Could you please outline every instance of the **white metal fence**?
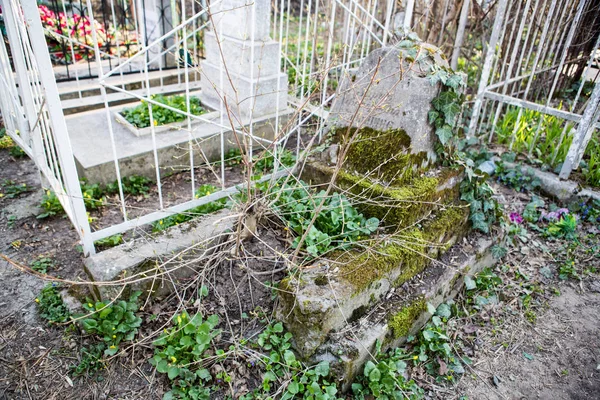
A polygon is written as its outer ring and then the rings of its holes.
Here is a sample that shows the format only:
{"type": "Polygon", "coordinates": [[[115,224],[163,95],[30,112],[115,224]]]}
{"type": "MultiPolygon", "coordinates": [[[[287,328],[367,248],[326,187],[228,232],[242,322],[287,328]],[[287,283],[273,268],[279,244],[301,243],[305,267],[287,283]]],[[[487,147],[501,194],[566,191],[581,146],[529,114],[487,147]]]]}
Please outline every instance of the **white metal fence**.
{"type": "MultiPolygon", "coordinates": [[[[522,89],[541,72],[555,72],[558,78],[568,61],[559,55],[568,46],[578,16],[584,18],[591,0],[502,0],[498,2],[437,0],[395,2],[391,0],[255,0],[217,0],[212,2],[151,0],[97,2],[89,0],[75,7],[73,2],[55,3],[54,9],[41,10],[34,0],[1,0],[11,53],[0,43],[2,78],[0,105],[8,133],[29,154],[56,193],[82,239],[85,254],[94,254],[94,242],[235,194],[258,178],[251,173],[254,156],[258,154],[274,156],[263,181],[289,173],[292,168],[281,165],[282,149],[290,149],[299,157],[304,142],[320,132],[340,79],[375,48],[392,43],[397,29],[412,25],[422,36],[446,49],[454,66],[488,48],[483,67],[471,66],[473,81],[483,69],[470,132],[485,131],[485,126],[501,120],[508,104],[577,121],[581,132],[596,117],[590,110],[597,97],[593,96],[582,113],[560,110],[551,103],[539,105],[522,89]],[[83,163],[74,160],[75,150],[83,140],[74,132],[101,113],[101,130],[89,140],[97,143],[96,152],[106,152],[109,161],[102,174],[114,176],[118,184],[117,206],[122,219],[100,227],[90,223],[79,183],[83,163]],[[157,184],[154,202],[140,209],[130,202],[124,192],[123,178],[141,169],[157,184]],[[117,100],[146,104],[150,122],[147,136],[137,137],[123,127],[117,100]],[[58,91],[70,84],[75,96],[61,104],[98,102],[101,110],[93,114],[64,118],[58,91]],[[242,181],[231,178],[226,172],[227,153],[233,148],[241,149],[247,165],[242,181]],[[185,117],[176,130],[166,134],[155,120],[155,106],[185,117]],[[534,50],[547,39],[532,27],[558,20],[556,38],[546,56],[534,50]],[[173,200],[164,184],[168,167],[184,176],[189,186],[173,200]],[[156,101],[156,93],[183,93],[186,105],[182,110],[156,101]],[[218,191],[197,199],[201,170],[209,174],[218,191]],[[198,115],[191,112],[191,102],[196,95],[213,111],[198,115]],[[133,167],[131,152],[137,147],[147,147],[147,154],[133,167]],[[180,137],[172,153],[165,145],[168,137],[180,137]],[[546,16],[553,3],[564,17],[546,16]],[[489,44],[487,27],[495,20],[489,44]],[[81,24],[88,27],[84,34],[75,33],[81,24]],[[175,77],[174,84],[166,83],[168,73],[175,77]],[[86,55],[78,63],[76,51],[86,55]],[[58,46],[49,51],[45,41],[58,46]],[[554,67],[545,64],[555,57],[554,67]],[[538,61],[524,60],[532,54],[538,61]],[[56,80],[69,80],[57,87],[56,80]]],[[[573,143],[585,149],[585,136],[578,135],[573,143]]]]}
{"type": "Polygon", "coordinates": [[[581,97],[585,81],[594,82],[598,80],[598,54],[600,39],[597,29],[600,16],[600,4],[592,0],[500,0],[484,63],[469,130],[470,134],[484,135],[489,142],[495,139],[513,150],[535,157],[542,158],[550,167],[560,167],[560,177],[566,179],[579,164],[591,139],[598,131],[600,85],[596,84],[588,99],[581,97]],[[569,85],[578,78],[581,82],[569,104],[561,104],[556,95],[562,90],[569,89],[569,85]]]}

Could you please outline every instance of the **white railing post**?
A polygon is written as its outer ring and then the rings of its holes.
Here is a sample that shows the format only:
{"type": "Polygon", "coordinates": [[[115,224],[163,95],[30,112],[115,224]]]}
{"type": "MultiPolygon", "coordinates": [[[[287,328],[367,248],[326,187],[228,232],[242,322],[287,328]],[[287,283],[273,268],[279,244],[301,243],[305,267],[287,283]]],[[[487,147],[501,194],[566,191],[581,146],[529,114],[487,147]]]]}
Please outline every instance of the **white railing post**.
{"type": "Polygon", "coordinates": [[[486,56],[478,89],[467,134],[468,137],[473,137],[478,121],[482,106],[484,96],[488,83],[490,77],[493,60],[496,53],[496,45],[499,39],[500,34],[508,1],[506,0],[499,0],[498,7],[495,19],[489,44],[487,49],[486,56]]]}
{"type": "Polygon", "coordinates": [[[573,135],[573,140],[561,169],[559,176],[562,179],[568,179],[573,169],[577,169],[593,133],[596,128],[594,126],[600,117],[600,84],[596,84],[587,106],[584,111],[580,122],[573,135]]]}
{"type": "MultiPolygon", "coordinates": [[[[48,124],[51,128],[58,157],[68,204],[62,205],[70,208],[72,212],[68,213],[81,239],[84,255],[88,256],[95,253],[93,241],[77,172],[70,141],[58,91],[41,22],[37,4],[35,0],[20,0],[26,21],[32,49],[39,74],[39,78],[43,91],[48,118],[48,124]]],[[[40,131],[38,127],[31,135],[37,135],[40,131]]]]}
{"type": "Polygon", "coordinates": [[[460,50],[463,44],[465,31],[466,26],[468,18],[470,5],[470,0],[464,0],[459,20],[459,24],[455,38],[455,42],[451,59],[451,69],[456,70],[458,66],[458,60],[460,56],[460,50]]]}

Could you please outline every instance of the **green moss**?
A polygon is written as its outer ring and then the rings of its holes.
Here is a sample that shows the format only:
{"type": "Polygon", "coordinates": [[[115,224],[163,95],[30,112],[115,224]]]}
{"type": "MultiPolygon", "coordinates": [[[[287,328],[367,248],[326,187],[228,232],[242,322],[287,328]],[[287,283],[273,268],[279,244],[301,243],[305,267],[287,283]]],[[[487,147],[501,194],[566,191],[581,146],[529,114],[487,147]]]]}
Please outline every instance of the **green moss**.
{"type": "Polygon", "coordinates": [[[408,335],[412,326],[417,318],[426,310],[426,303],[424,297],[419,297],[404,307],[390,318],[388,322],[389,327],[390,327],[395,338],[403,337],[408,335]]]}
{"type": "Polygon", "coordinates": [[[344,168],[363,174],[369,174],[372,178],[392,184],[401,184],[410,180],[419,171],[423,170],[427,160],[426,154],[410,154],[411,139],[403,129],[392,129],[385,131],[378,131],[368,127],[358,128],[350,128],[344,127],[335,129],[334,140],[342,146],[351,141],[346,157],[343,163],[344,168]]]}
{"type": "Polygon", "coordinates": [[[395,242],[379,246],[375,252],[364,252],[357,256],[357,252],[348,252],[337,260],[340,270],[339,276],[353,285],[358,293],[366,288],[373,282],[381,278],[390,271],[398,267],[402,267],[401,279],[405,281],[411,278],[423,270],[427,260],[424,255],[426,243],[420,230],[414,228],[395,237],[395,242]]]}
{"type": "MultiPolygon", "coordinates": [[[[468,230],[469,226],[467,219],[469,212],[468,207],[462,206],[449,205],[444,209],[437,212],[435,218],[424,224],[424,239],[429,242],[436,243],[444,243],[452,236],[462,236],[468,230]]],[[[444,245],[442,249],[443,251],[447,250],[444,245]]]]}
{"type": "Polygon", "coordinates": [[[403,227],[411,225],[426,214],[434,206],[430,203],[438,200],[437,188],[439,181],[434,177],[421,177],[415,178],[408,184],[398,187],[387,187],[368,179],[351,174],[345,171],[340,171],[337,181],[339,187],[349,191],[364,200],[357,203],[357,207],[360,211],[367,215],[376,217],[388,224],[403,227]]]}

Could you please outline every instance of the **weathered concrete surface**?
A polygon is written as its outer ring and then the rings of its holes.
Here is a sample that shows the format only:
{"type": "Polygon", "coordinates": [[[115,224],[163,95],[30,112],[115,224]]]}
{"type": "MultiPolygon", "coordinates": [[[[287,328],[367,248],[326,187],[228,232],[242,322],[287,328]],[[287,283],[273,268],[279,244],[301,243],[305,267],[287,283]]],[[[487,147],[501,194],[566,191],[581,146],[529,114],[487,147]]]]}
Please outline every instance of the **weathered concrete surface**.
{"type": "Polygon", "coordinates": [[[421,222],[423,235],[410,236],[406,231],[378,239],[370,252],[373,255],[363,260],[364,250],[350,251],[341,258],[322,259],[314,266],[297,276],[286,279],[280,285],[281,292],[276,317],[284,322],[285,328],[296,337],[295,347],[301,357],[308,358],[323,343],[330,332],[343,328],[347,323],[360,317],[395,288],[419,273],[438,257],[441,251],[450,247],[461,239],[467,230],[467,213],[459,215],[455,222],[441,230],[436,223],[438,216],[421,222]],[[356,278],[355,274],[369,276],[368,281],[356,278]],[[347,266],[337,267],[341,262],[347,266]],[[415,245],[412,240],[420,242],[415,245]]]}
{"type": "Polygon", "coordinates": [[[270,38],[271,3],[267,0],[250,1],[246,0],[225,0],[210,6],[213,17],[213,31],[205,34],[206,59],[202,61],[202,76],[201,85],[203,102],[214,109],[219,109],[221,102],[225,101],[233,115],[244,118],[263,116],[286,110],[287,106],[288,76],[280,71],[280,44],[270,38]]]}
{"type": "MultiPolygon", "coordinates": [[[[116,181],[116,174],[108,124],[105,110],[96,110],[65,117],[78,171],[81,177],[87,178],[90,183],[108,183],[116,181]]],[[[138,137],[116,121],[115,116],[111,115],[114,138],[121,176],[140,175],[156,180],[152,135],[138,137]]],[[[163,132],[155,135],[160,169],[162,174],[171,174],[189,166],[189,145],[190,135],[187,129],[163,132]]],[[[192,126],[192,137],[194,152],[194,165],[201,165],[206,163],[205,155],[210,163],[220,159],[221,141],[220,137],[221,127],[211,123],[199,123],[192,126]]],[[[278,129],[275,125],[275,115],[253,119],[253,135],[270,139],[278,129]]],[[[225,151],[237,147],[231,128],[224,130],[224,139],[225,151]]],[[[289,114],[281,114],[278,119],[280,126],[286,123],[289,114]]],[[[219,124],[219,118],[210,113],[212,120],[219,124]]],[[[255,141],[256,149],[265,144],[255,141]]],[[[116,113],[125,107],[114,107],[116,113]]],[[[235,128],[239,133],[241,126],[236,123],[235,128]]],[[[248,124],[249,120],[244,120],[243,124],[248,124]]],[[[224,123],[229,126],[228,120],[224,123]]]]}
{"type": "Polygon", "coordinates": [[[373,50],[362,63],[356,73],[343,79],[337,92],[337,96],[331,110],[328,125],[332,127],[346,127],[351,126],[359,128],[365,127],[380,131],[392,129],[403,129],[411,139],[410,150],[412,154],[426,153],[429,158],[434,160],[436,156],[434,145],[436,138],[432,127],[428,122],[428,113],[431,108],[431,102],[439,93],[440,87],[431,83],[427,76],[433,63],[447,68],[448,64],[442,56],[440,50],[433,46],[421,43],[421,51],[431,54],[434,62],[413,63],[405,59],[405,51],[395,45],[373,50]]]}
{"type": "MultiPolygon", "coordinates": [[[[125,279],[142,280],[131,285],[136,289],[152,290],[157,295],[170,291],[172,287],[172,282],[193,276],[196,272],[195,268],[201,263],[202,258],[207,257],[228,237],[233,225],[234,218],[229,218],[230,210],[222,210],[217,212],[171,228],[163,234],[148,238],[144,238],[109,249],[85,259],[85,269],[91,280],[98,283],[125,279]]],[[[111,283],[94,287],[99,297],[112,297],[119,293],[123,285],[111,283]]]]}
{"type": "Polygon", "coordinates": [[[524,166],[516,163],[504,162],[505,165],[510,168],[521,168],[522,173],[534,176],[540,180],[541,185],[540,189],[547,195],[554,197],[564,204],[568,204],[576,202],[585,201],[592,199],[600,201],[600,191],[587,188],[583,190],[578,183],[570,180],[561,180],[556,174],[528,166],[524,166]]]}
{"type": "MultiPolygon", "coordinates": [[[[427,175],[420,176],[400,186],[389,186],[358,174],[352,173],[343,169],[338,173],[335,182],[335,190],[343,191],[346,195],[355,200],[355,205],[361,212],[370,217],[376,217],[383,221],[389,226],[405,227],[416,222],[441,205],[456,202],[459,198],[459,186],[463,176],[461,171],[444,168],[430,170],[427,175]]],[[[299,172],[302,180],[318,188],[328,185],[333,178],[334,168],[329,166],[322,162],[310,159],[299,172]]]]}
{"type": "Polygon", "coordinates": [[[479,238],[475,249],[468,257],[461,249],[462,244],[455,245],[448,254],[456,254],[457,258],[434,263],[420,275],[374,305],[371,313],[329,335],[327,342],[318,348],[311,360],[317,363],[324,360],[329,361],[335,375],[339,378],[343,391],[347,391],[355,377],[367,361],[372,359],[377,341],[382,342],[382,351],[399,346],[405,342],[408,335],[415,335],[431,317],[425,306],[417,314],[406,335],[395,337],[388,321],[395,313],[412,306],[417,302],[424,305],[428,303],[435,307],[444,302],[455,297],[464,285],[464,276],[474,276],[484,268],[495,265],[496,261],[492,256],[490,250],[494,242],[487,238],[479,238]]]}

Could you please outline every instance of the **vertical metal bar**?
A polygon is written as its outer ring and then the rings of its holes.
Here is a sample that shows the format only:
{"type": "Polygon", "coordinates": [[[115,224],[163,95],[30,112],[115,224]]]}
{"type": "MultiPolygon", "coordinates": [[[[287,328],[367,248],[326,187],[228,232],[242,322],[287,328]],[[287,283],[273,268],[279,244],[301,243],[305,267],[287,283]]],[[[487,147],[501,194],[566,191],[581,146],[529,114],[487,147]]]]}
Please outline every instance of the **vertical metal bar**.
{"type": "MultiPolygon", "coordinates": [[[[102,70],[102,63],[98,45],[97,44],[97,35],[95,26],[92,24],[91,30],[92,32],[92,37],[94,44],[95,60],[99,73],[98,80],[100,84],[100,88],[101,96],[103,100],[105,113],[108,127],[115,170],[119,192],[119,197],[121,205],[121,209],[124,221],[125,223],[128,220],[127,215],[120,170],[116,147],[112,122],[112,116],[110,112],[106,90],[103,80],[104,80],[102,70]]],[[[93,12],[90,0],[86,0],[88,11],[90,14],[90,19],[93,19],[93,12]]]]}
{"type": "MultiPolygon", "coordinates": [[[[517,38],[514,43],[510,60],[508,66],[507,75],[506,73],[505,81],[507,81],[511,78],[515,61],[519,50],[521,41],[522,35],[528,15],[531,0],[527,0],[525,6],[522,16],[518,31],[517,38]]],[[[494,129],[498,121],[500,115],[502,111],[503,102],[499,102],[497,108],[492,126],[490,130],[488,141],[491,143],[493,137],[494,129]]],[[[502,88],[502,94],[506,94],[509,84],[504,84],[502,88]]]]}
{"type": "Polygon", "coordinates": [[[573,169],[577,168],[594,130],[594,125],[600,116],[600,84],[596,84],[588,104],[585,109],[580,122],[574,133],[574,138],[564,162],[559,175],[560,179],[568,179],[573,169]]]}
{"type": "MultiPolygon", "coordinates": [[[[157,188],[159,199],[159,205],[161,210],[164,208],[162,192],[162,187],[160,173],[160,168],[157,151],[156,136],[154,121],[152,110],[152,104],[148,102],[148,106],[150,122],[152,144],[153,146],[153,153],[155,165],[155,169],[157,188]]],[[[144,58],[144,66],[143,70],[146,94],[149,99],[151,95],[151,90],[148,69],[148,62],[150,49],[146,47],[146,38],[145,34],[140,34],[141,48],[145,51],[144,58]]],[[[141,32],[146,32],[145,20],[140,21],[140,26],[141,32]]],[[[89,2],[92,0],[85,0],[89,2]]],[[[141,3],[137,3],[141,6],[141,3]]]]}
{"type": "Polygon", "coordinates": [[[57,140],[57,150],[60,161],[65,187],[71,207],[73,223],[77,228],[81,238],[84,255],[88,256],[95,253],[94,243],[90,236],[91,232],[88,220],[74,160],[71,146],[56,84],[36,2],[32,0],[21,0],[31,35],[31,45],[36,55],[41,83],[45,96],[47,109],[53,134],[57,140]]]}
{"type": "Polygon", "coordinates": [[[458,66],[458,60],[460,56],[460,50],[463,44],[466,25],[468,20],[470,4],[470,0],[464,0],[463,3],[459,20],[459,23],[456,35],[451,61],[451,69],[456,70],[458,66]]]}
{"type": "MultiPolygon", "coordinates": [[[[553,0],[549,10],[539,43],[539,48],[543,48],[548,32],[549,26],[553,16],[556,5],[557,0],[553,0]]],[[[541,55],[539,51],[534,58],[531,74],[528,81],[523,97],[526,100],[533,81],[539,60],[541,55]]],[[[511,139],[510,148],[512,150],[514,143],[515,138],[519,123],[522,116],[522,109],[520,109],[517,118],[511,139]]]]}
{"type": "Polygon", "coordinates": [[[502,24],[507,4],[507,0],[499,0],[498,8],[493,27],[487,51],[479,86],[467,135],[468,137],[472,137],[477,125],[480,112],[485,91],[487,87],[490,76],[491,69],[502,24]]]}
{"type": "MultiPolygon", "coordinates": [[[[555,75],[551,89],[546,100],[545,109],[548,109],[562,71],[565,61],[566,61],[567,51],[570,46],[574,36],[584,9],[585,1],[581,1],[578,8],[576,16],[572,23],[567,36],[561,57],[558,69],[556,70],[555,75]]],[[[539,136],[539,132],[544,118],[544,113],[541,113],[534,137],[530,145],[529,154],[531,156],[537,140],[539,136]]]]}
{"type": "Polygon", "coordinates": [[[404,20],[403,24],[404,28],[408,30],[411,29],[412,25],[412,19],[414,10],[415,0],[407,0],[407,4],[406,6],[404,20]]]}
{"type": "MultiPolygon", "coordinates": [[[[395,4],[395,0],[388,0],[387,3],[386,7],[385,28],[383,34],[383,46],[385,46],[390,35],[390,28],[392,13],[395,4]]],[[[331,2],[335,5],[336,1],[334,0],[331,2]]]]}

